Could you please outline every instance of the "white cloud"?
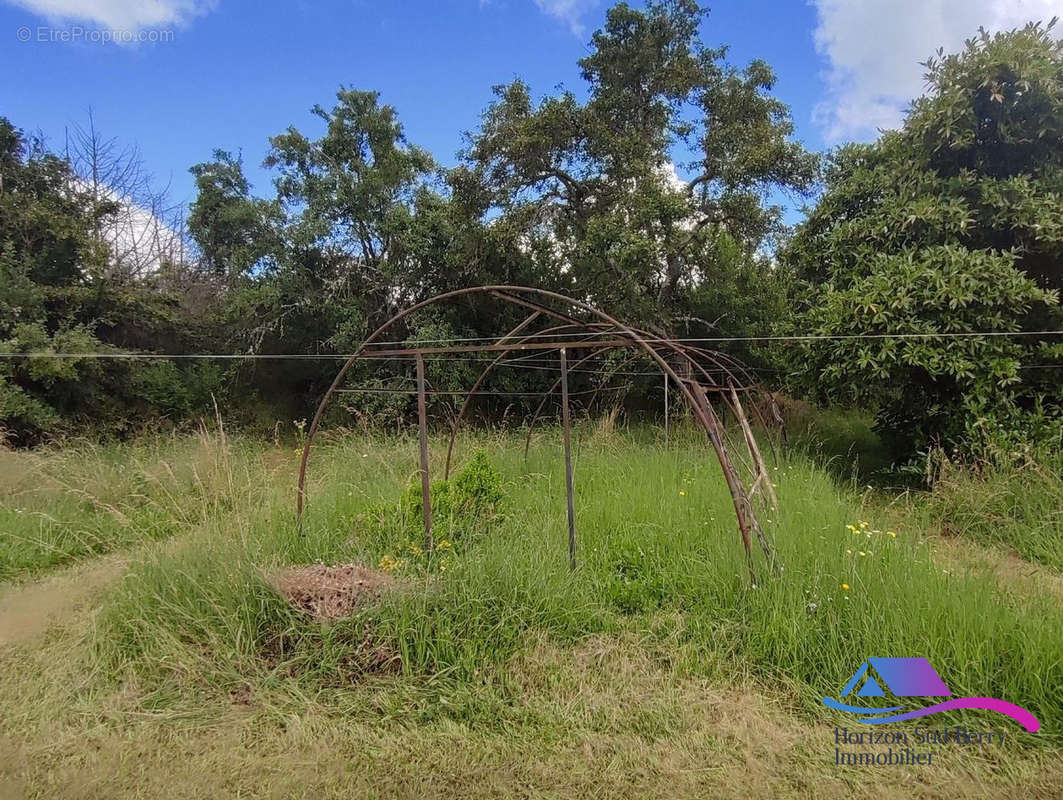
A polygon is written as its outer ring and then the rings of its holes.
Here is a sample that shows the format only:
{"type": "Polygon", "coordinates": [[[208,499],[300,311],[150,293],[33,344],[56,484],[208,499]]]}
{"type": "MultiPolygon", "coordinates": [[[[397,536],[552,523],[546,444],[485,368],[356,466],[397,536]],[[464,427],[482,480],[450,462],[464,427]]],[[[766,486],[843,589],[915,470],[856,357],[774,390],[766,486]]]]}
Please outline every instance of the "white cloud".
{"type": "Polygon", "coordinates": [[[587,32],[582,21],[585,14],[599,5],[599,0],[534,0],[541,11],[565,23],[570,29],[574,35],[582,37],[587,32]]]}
{"type": "Polygon", "coordinates": [[[957,52],[980,26],[992,32],[1021,26],[1032,20],[1046,20],[1063,13],[1063,0],[809,0],[817,8],[816,48],[828,61],[827,98],[815,108],[815,117],[830,141],[874,138],[879,128],[898,127],[910,101],[921,94],[925,88],[921,63],[941,46],[948,52],[957,52]]]}
{"type": "Polygon", "coordinates": [[[7,0],[14,4],[51,20],[98,25],[102,28],[112,30],[136,30],[184,24],[194,17],[210,10],[214,4],[213,0],[7,0]]]}

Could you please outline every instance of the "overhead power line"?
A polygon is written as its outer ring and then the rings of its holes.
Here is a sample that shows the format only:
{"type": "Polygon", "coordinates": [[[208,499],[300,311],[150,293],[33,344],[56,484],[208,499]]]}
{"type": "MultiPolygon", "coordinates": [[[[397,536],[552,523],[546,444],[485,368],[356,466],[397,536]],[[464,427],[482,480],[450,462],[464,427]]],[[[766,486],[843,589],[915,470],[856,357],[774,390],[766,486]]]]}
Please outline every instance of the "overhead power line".
{"type": "MultiPolygon", "coordinates": [[[[304,354],[222,353],[192,353],[170,354],[138,352],[0,352],[0,358],[16,359],[35,358],[158,360],[188,359],[219,360],[346,360],[355,356],[368,360],[384,360],[407,357],[413,354],[388,355],[374,355],[372,351],[359,354],[304,354]]],[[[897,339],[954,339],[1053,336],[1063,335],[1063,330],[1043,330],[1039,331],[1006,331],[860,334],[821,334],[735,337],[681,338],[666,341],[688,343],[844,341],[897,339]]],[[[409,350],[426,344],[459,344],[477,341],[487,341],[498,344],[498,338],[471,337],[450,339],[418,340],[413,348],[409,348],[407,343],[375,342],[369,344],[376,346],[404,344],[409,350]]],[[[559,348],[589,343],[585,336],[578,339],[561,340],[535,345],[541,351],[544,345],[554,344],[559,348]]],[[[612,330],[594,333],[594,335],[624,336],[622,331],[612,330]]],[[[514,341],[511,348],[518,352],[522,346],[514,341]]],[[[644,337],[651,345],[658,341],[652,337],[644,337]]],[[[437,360],[454,360],[445,354],[437,360]]],[[[508,342],[501,342],[498,346],[504,349],[508,342]]],[[[543,338],[553,335],[544,333],[543,338]]]]}
{"type": "MultiPolygon", "coordinates": [[[[1037,331],[928,332],[865,334],[819,334],[771,335],[736,337],[710,337],[666,338],[669,342],[700,343],[756,342],[761,341],[799,341],[865,339],[950,338],[1030,336],[1047,335],[1063,335],[1063,330],[1043,330],[1037,331]]],[[[484,341],[495,342],[499,337],[457,337],[451,338],[413,340],[414,346],[433,344],[460,344],[484,341]]],[[[593,336],[609,336],[626,335],[623,330],[611,328],[607,330],[588,332],[581,335],[581,341],[593,336]]],[[[555,333],[521,335],[521,339],[548,338],[556,336],[555,333]]],[[[375,341],[366,345],[372,347],[393,346],[395,342],[375,341]]],[[[652,344],[660,338],[651,334],[639,333],[640,337],[652,344]]]]}

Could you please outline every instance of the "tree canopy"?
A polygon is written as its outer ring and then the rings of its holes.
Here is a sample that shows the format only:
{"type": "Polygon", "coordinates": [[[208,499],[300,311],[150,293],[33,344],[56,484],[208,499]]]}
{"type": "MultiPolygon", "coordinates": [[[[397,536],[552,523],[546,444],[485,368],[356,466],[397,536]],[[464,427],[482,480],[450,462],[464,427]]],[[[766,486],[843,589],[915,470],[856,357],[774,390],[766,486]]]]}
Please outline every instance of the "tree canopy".
{"type": "Polygon", "coordinates": [[[699,289],[709,282],[726,288],[743,271],[769,272],[763,249],[781,228],[779,208],[765,202],[772,191],[804,192],[812,186],[818,159],[793,139],[788,107],[772,95],[775,73],[761,60],[739,69],[725,63],[725,50],[709,49],[697,35],[704,12],[691,0],[675,0],[636,10],[622,3],[609,9],[604,27],[592,36],[590,54],[579,62],[589,95],[582,103],[571,90],[537,101],[521,79],[495,89],[496,100],[485,112],[481,129],[469,134],[464,166],[481,189],[485,205],[523,229],[525,240],[542,243],[537,253],[575,294],[660,327],[672,329],[680,321],[698,319],[702,333],[718,324],[709,319],[699,289]]]}
{"type": "MultiPolygon", "coordinates": [[[[1059,297],[1063,275],[1063,48],[1049,24],[972,38],[960,54],[938,54],[926,62],[929,91],[913,103],[902,127],[869,144],[846,144],[821,161],[796,139],[788,107],[775,95],[775,74],[763,60],[733,66],[725,49],[705,45],[706,13],[694,0],[661,0],[636,9],[622,2],[610,8],[579,64],[582,86],[539,95],[520,77],[499,87],[449,169],[408,139],[396,111],[377,92],[341,86],[331,106],[313,105],[309,127],[293,125],[269,140],[270,187],[251,186],[240,154],[216,149],[211,160],[191,167],[197,191],[185,226],[156,221],[146,237],[134,234],[138,202],[158,211],[167,205],[148,191],[134,153],[101,136],[91,121],[64,157],[0,119],[0,338],[7,352],[29,355],[0,363],[0,425],[15,441],[30,442],[87,424],[120,433],[161,415],[181,421],[220,402],[250,421],[304,417],[335,373],[330,360],[200,362],[167,354],[205,352],[247,355],[348,353],[395,311],[449,289],[494,283],[530,285],[570,294],[655,331],[686,337],[752,337],[791,332],[812,337],[803,348],[733,347],[758,367],[787,365],[803,395],[871,408],[902,459],[936,443],[967,450],[995,441],[1058,433],[1063,378],[1061,337],[1038,334],[1063,328],[1059,297]],[[778,200],[811,196],[822,190],[795,233],[784,226],[778,200]],[[150,362],[92,358],[116,351],[152,353],[150,362]]],[[[413,341],[498,335],[523,319],[519,312],[458,303],[406,317],[394,334],[413,341]]],[[[408,398],[358,398],[357,413],[400,417],[410,409],[408,398]]],[[[402,364],[359,365],[351,377],[378,383],[409,380],[402,364]]],[[[467,387],[479,367],[456,362],[435,389],[467,387]]],[[[495,376],[495,389],[541,390],[545,376],[495,376]]]]}
{"type": "Polygon", "coordinates": [[[975,449],[1002,432],[1027,432],[1058,420],[1063,374],[1058,370],[1063,352],[1059,338],[1035,333],[1063,329],[1059,298],[1063,249],[1063,140],[1059,135],[1063,117],[1063,45],[1050,34],[1051,26],[1032,24],[1025,29],[970,39],[962,53],[932,58],[926,63],[929,92],[914,102],[900,131],[886,133],[873,145],[847,145],[832,154],[826,171],[825,192],[787,250],[786,259],[807,283],[804,311],[796,324],[811,334],[836,338],[812,343],[797,364],[808,390],[825,400],[844,401],[877,408],[879,428],[890,435],[902,455],[935,444],[975,449]],[[983,332],[1023,332],[1026,336],[979,336],[983,332]]]}

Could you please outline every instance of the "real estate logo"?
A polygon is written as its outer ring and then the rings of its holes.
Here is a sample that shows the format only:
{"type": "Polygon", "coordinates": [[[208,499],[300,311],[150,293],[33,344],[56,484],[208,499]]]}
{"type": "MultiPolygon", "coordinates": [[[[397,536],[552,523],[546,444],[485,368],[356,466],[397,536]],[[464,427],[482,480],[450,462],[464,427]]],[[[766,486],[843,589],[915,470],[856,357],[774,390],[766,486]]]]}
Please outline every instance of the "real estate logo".
{"type": "MultiPolygon", "coordinates": [[[[875,657],[866,659],[842,689],[838,697],[845,698],[855,693],[856,698],[885,698],[887,689],[894,697],[931,699],[942,697],[952,697],[952,693],[926,658],[919,657],[875,657]]],[[[987,709],[1010,717],[1032,733],[1040,729],[1040,723],[1029,711],[1017,705],[1000,699],[984,697],[970,697],[956,698],[916,708],[909,708],[903,705],[879,706],[854,705],[825,696],[821,701],[828,707],[854,714],[861,723],[878,724],[898,722],[956,709],[987,709]]]]}

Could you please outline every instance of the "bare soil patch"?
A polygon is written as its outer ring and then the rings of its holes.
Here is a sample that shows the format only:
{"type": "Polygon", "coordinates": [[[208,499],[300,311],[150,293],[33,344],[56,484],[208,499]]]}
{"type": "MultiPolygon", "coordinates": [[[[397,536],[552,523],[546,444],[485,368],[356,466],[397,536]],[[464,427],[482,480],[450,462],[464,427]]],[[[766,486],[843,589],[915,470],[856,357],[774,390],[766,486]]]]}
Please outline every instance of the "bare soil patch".
{"type": "Polygon", "coordinates": [[[932,540],[934,555],[948,564],[975,570],[993,576],[1001,586],[1009,588],[1020,588],[1024,591],[1039,591],[1063,599],[1063,575],[1049,567],[1030,562],[1000,546],[993,547],[974,542],[953,530],[952,535],[943,530],[942,536],[932,540]]]}
{"type": "Polygon", "coordinates": [[[359,609],[375,601],[384,593],[395,586],[396,580],[386,573],[361,565],[352,563],[332,566],[319,564],[291,567],[279,570],[267,576],[270,584],[297,608],[322,621],[335,620],[349,616],[359,609]]]}
{"type": "Polygon", "coordinates": [[[96,593],[119,577],[127,565],[123,557],[109,556],[77,565],[44,579],[0,587],[0,646],[25,642],[41,635],[53,624],[62,621],[91,600],[96,593]]]}

